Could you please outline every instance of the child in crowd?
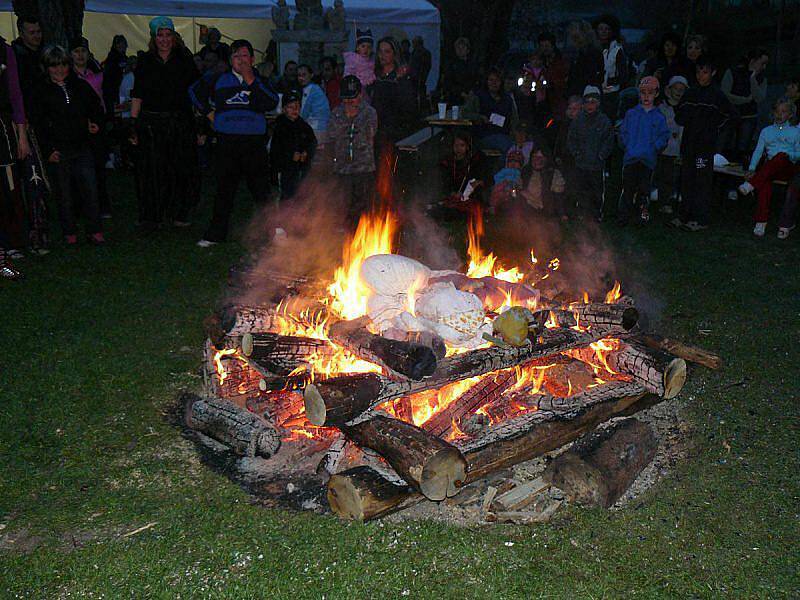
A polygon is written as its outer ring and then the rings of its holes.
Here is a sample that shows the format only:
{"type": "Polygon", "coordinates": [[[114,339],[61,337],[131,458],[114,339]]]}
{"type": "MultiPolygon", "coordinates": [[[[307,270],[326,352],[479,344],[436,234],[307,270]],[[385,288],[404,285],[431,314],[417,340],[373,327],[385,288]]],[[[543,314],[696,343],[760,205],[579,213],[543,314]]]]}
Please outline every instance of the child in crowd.
{"type": "MultiPolygon", "coordinates": [[[[797,163],[800,158],[800,128],[790,124],[796,115],[796,105],[787,98],[781,98],[776,103],[773,110],[774,124],[763,129],[759,136],[756,149],[752,156],[748,171],[745,176],[747,180],[738,187],[741,194],[746,195],[756,191],[758,199],[754,217],[755,225],[753,233],[758,237],[764,236],[768,219],[772,193],[772,182],[777,179],[791,180],[797,171],[797,163]],[[766,161],[758,168],[759,163],[765,154],[766,161]]],[[[788,230],[783,233],[784,238],[788,236],[788,230]]]]}
{"type": "Polygon", "coordinates": [[[684,128],[681,143],[681,194],[682,198],[680,215],[670,222],[671,226],[682,227],[689,231],[699,231],[707,229],[710,218],[710,203],[712,194],[713,172],[713,159],[720,131],[732,114],[732,107],[722,91],[713,84],[713,79],[716,73],[715,63],[703,53],[696,60],[695,74],[697,86],[688,88],[675,111],[675,122],[684,128]]]}
{"type": "Polygon", "coordinates": [[[494,174],[494,185],[492,189],[490,201],[491,212],[495,211],[502,205],[507,203],[516,196],[522,185],[522,170],[524,158],[521,152],[510,152],[506,157],[506,166],[494,174]]]}
{"type": "Polygon", "coordinates": [[[523,187],[519,194],[527,205],[536,210],[542,210],[546,215],[557,217],[564,221],[566,220],[566,212],[564,202],[565,181],[560,171],[556,168],[551,154],[545,143],[541,141],[531,155],[529,164],[523,168],[523,187]]]}
{"type": "Polygon", "coordinates": [[[481,152],[473,150],[472,136],[465,131],[457,131],[454,135],[451,155],[439,164],[441,183],[441,189],[444,196],[443,204],[444,208],[469,213],[474,206],[482,204],[483,196],[484,182],[486,178],[487,161],[481,152]]]}
{"type": "Polygon", "coordinates": [[[38,83],[32,106],[31,122],[37,133],[42,156],[48,160],[49,180],[58,205],[60,223],[65,242],[69,245],[78,244],[75,210],[81,205],[87,222],[86,227],[89,241],[94,244],[101,244],[105,241],[101,228],[94,162],[90,142],[91,136],[96,135],[103,118],[103,110],[99,97],[89,84],[71,73],[71,56],[60,46],[51,46],[42,54],[42,63],[46,71],[45,77],[38,83]],[[74,197],[75,188],[82,194],[80,199],[74,197]]]}
{"type": "Polygon", "coordinates": [[[270,162],[275,176],[280,176],[281,199],[287,199],[293,197],[302,179],[308,171],[317,145],[316,137],[312,128],[300,115],[300,97],[296,94],[290,93],[283,96],[282,101],[282,113],[276,118],[270,149],[270,162]]]}
{"type": "Polygon", "coordinates": [[[658,157],[655,176],[655,180],[658,198],[661,203],[660,212],[672,215],[678,189],[678,169],[677,162],[680,152],[681,137],[683,128],[675,122],[675,109],[680,102],[688,86],[688,80],[683,75],[676,75],[671,78],[665,90],[665,100],[659,104],[658,108],[665,118],[670,132],[670,137],[666,147],[658,157]]]}
{"type": "Polygon", "coordinates": [[[534,143],[528,139],[528,125],[523,121],[519,121],[514,125],[513,132],[514,145],[507,151],[507,156],[513,152],[521,153],[523,157],[523,167],[529,163],[532,150],[534,149],[534,143]]]}
{"type": "Polygon", "coordinates": [[[598,87],[589,85],[584,88],[582,111],[569,127],[567,142],[567,150],[575,160],[574,181],[574,189],[584,213],[592,212],[599,222],[603,218],[604,190],[603,168],[614,147],[614,136],[611,122],[605,114],[599,110],[601,93],[598,87]]]}
{"type": "Polygon", "coordinates": [[[375,64],[372,56],[374,41],[372,33],[370,29],[365,30],[357,30],[356,43],[356,52],[343,52],[344,66],[344,76],[353,75],[357,77],[363,89],[375,82],[375,64]]]}
{"type": "Polygon", "coordinates": [[[375,201],[375,138],[377,131],[377,112],[363,100],[362,86],[358,78],[352,75],[346,75],[342,80],[340,87],[341,104],[334,109],[328,126],[326,148],[332,163],[332,170],[336,177],[340,188],[348,202],[347,214],[349,226],[354,230],[360,215],[373,209],[375,201]]]}
{"type": "Polygon", "coordinates": [[[569,208],[576,205],[577,197],[575,193],[574,175],[575,165],[574,159],[567,149],[567,139],[570,126],[580,113],[582,108],[582,98],[578,96],[570,96],[567,100],[564,120],[557,122],[556,126],[545,130],[545,136],[553,130],[554,138],[549,140],[552,145],[555,165],[564,176],[565,188],[562,200],[564,208],[564,213],[561,218],[566,221],[569,217],[569,208]]]}
{"type": "Polygon", "coordinates": [[[312,82],[313,76],[313,70],[309,65],[303,64],[298,67],[298,80],[302,88],[302,98],[300,115],[306,123],[310,125],[318,139],[322,139],[322,136],[327,128],[330,117],[330,106],[325,91],[317,84],[312,82]]]}
{"type": "Polygon", "coordinates": [[[646,223],[649,219],[648,205],[652,178],[658,155],[666,146],[671,134],[664,116],[655,106],[655,100],[659,91],[659,80],[652,75],[642,78],[639,87],[640,102],[636,107],[627,111],[620,127],[620,142],[624,151],[623,162],[623,191],[620,197],[617,219],[618,225],[627,225],[631,211],[638,198],[641,222],[646,223]]]}

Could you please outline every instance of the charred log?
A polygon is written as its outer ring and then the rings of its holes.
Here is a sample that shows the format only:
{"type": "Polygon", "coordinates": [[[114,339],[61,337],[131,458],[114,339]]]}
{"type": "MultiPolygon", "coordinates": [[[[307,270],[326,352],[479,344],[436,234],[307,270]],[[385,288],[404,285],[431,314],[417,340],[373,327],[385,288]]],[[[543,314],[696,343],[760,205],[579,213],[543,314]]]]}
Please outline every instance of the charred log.
{"type": "Polygon", "coordinates": [[[335,350],[326,340],[296,336],[289,336],[272,333],[244,333],[241,339],[240,350],[244,356],[276,375],[288,375],[298,367],[307,363],[310,357],[332,355],[335,350]]]}
{"type": "Polygon", "coordinates": [[[467,463],[460,451],[446,442],[411,424],[381,415],[377,415],[367,420],[352,426],[341,426],[344,435],[359,446],[369,448],[380,454],[405,481],[430,500],[439,501],[456,494],[457,487],[464,482],[466,475],[467,463]]]}

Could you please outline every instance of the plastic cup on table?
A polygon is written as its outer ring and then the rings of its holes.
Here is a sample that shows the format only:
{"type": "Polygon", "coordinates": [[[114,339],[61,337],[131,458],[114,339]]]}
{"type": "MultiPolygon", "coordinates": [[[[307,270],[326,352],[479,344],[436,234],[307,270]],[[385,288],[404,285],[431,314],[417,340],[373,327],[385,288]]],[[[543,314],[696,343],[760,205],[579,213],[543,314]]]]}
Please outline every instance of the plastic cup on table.
{"type": "Polygon", "coordinates": [[[438,117],[441,121],[442,120],[446,118],[446,114],[447,104],[445,103],[438,103],[438,117]]]}
{"type": "Polygon", "coordinates": [[[460,107],[458,106],[453,106],[451,110],[453,120],[457,120],[459,119],[460,107]]]}

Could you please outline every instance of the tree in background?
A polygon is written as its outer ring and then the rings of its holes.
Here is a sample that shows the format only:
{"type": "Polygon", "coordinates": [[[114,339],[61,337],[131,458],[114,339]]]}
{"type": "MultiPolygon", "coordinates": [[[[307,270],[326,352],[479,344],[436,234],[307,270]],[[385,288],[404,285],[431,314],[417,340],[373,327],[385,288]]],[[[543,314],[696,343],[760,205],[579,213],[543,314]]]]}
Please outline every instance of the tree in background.
{"type": "Polygon", "coordinates": [[[57,44],[67,47],[69,39],[74,39],[82,35],[82,28],[85,5],[85,0],[12,0],[14,13],[18,16],[38,16],[43,32],[44,44],[57,44]]]}

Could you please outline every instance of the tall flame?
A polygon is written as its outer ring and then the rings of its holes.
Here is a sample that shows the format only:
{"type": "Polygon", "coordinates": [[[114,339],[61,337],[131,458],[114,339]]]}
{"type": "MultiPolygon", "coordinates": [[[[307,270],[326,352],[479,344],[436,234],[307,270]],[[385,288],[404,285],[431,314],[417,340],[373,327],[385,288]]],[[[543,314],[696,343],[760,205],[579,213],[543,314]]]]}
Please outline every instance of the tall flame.
{"type": "Polygon", "coordinates": [[[605,302],[610,304],[618,302],[621,297],[621,285],[619,281],[615,281],[614,285],[611,290],[607,293],[605,298],[605,302]]]}
{"type": "Polygon", "coordinates": [[[360,268],[365,259],[374,255],[392,253],[397,223],[393,214],[387,212],[383,214],[365,214],[361,216],[356,232],[344,249],[342,266],[337,268],[334,275],[334,282],[327,288],[331,297],[330,306],[334,313],[345,319],[353,319],[366,315],[368,291],[360,279],[360,268]]]}
{"type": "Polygon", "coordinates": [[[497,279],[512,283],[521,282],[525,276],[518,267],[507,269],[500,265],[496,256],[492,253],[485,255],[482,249],[480,240],[484,234],[484,228],[482,216],[482,210],[479,205],[470,215],[468,222],[468,255],[470,260],[466,275],[471,278],[493,277],[497,279]]]}

